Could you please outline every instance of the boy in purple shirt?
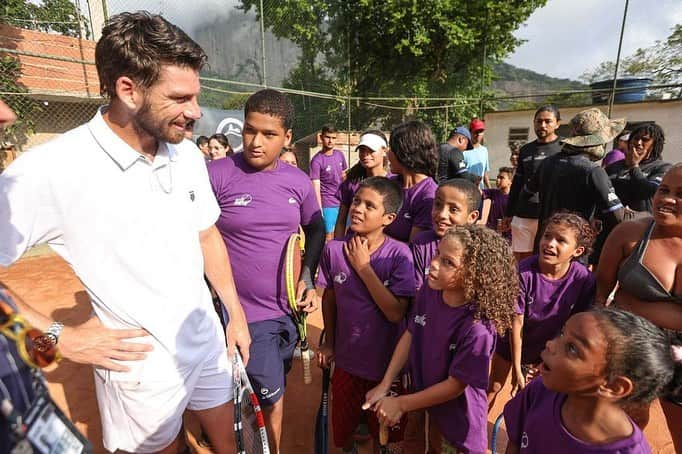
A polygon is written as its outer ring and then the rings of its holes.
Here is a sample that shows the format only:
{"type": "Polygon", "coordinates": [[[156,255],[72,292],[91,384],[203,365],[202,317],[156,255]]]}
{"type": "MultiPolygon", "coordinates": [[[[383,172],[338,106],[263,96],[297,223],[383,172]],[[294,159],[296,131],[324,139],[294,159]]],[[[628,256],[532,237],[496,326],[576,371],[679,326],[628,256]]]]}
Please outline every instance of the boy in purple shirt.
{"type": "Polygon", "coordinates": [[[485,453],[487,445],[487,394],[489,361],[494,350],[496,329],[503,332],[511,325],[517,282],[515,263],[509,244],[500,236],[483,226],[465,225],[449,229],[439,243],[438,254],[431,262],[427,285],[420,289],[408,321],[408,330],[402,334],[381,384],[367,393],[365,408],[372,407],[381,423],[392,427],[405,413],[426,408],[431,419],[430,444],[439,452],[485,453]],[[385,397],[391,383],[409,359],[415,393],[395,397],[385,397]]]}
{"type": "Polygon", "coordinates": [[[287,97],[278,91],[266,89],[253,94],[246,102],[243,135],[244,152],[221,160],[213,161],[208,165],[209,177],[221,211],[217,226],[228,249],[238,295],[245,312],[252,340],[247,372],[264,410],[269,439],[273,452],[279,452],[285,379],[298,338],[297,331],[290,314],[282,265],[288,238],[302,225],[306,240],[301,280],[298,284],[299,307],[308,312],[314,310],[314,286],[312,281],[324,242],[324,227],[311,182],[302,171],[279,160],[280,150],[290,142],[294,115],[293,106],[287,97]]]}
{"type": "Polygon", "coordinates": [[[311,159],[309,171],[318,201],[322,209],[325,227],[326,242],[332,238],[339,212],[340,203],[337,192],[344,178],[344,173],[347,168],[346,160],[341,150],[333,149],[337,136],[337,130],[335,126],[328,124],[322,127],[320,134],[322,149],[311,159]]]}
{"type": "Polygon", "coordinates": [[[663,395],[680,391],[679,377],[682,372],[682,359],[675,356],[679,341],[647,320],[626,311],[615,309],[600,309],[574,315],[568,320],[559,336],[547,342],[546,347],[541,353],[540,378],[535,379],[504,407],[504,415],[509,441],[506,452],[510,454],[522,453],[527,454],[538,453],[649,454],[651,450],[641,431],[625,412],[623,407],[641,405],[663,395]]]}
{"type": "MultiPolygon", "coordinates": [[[[385,235],[383,231],[395,218],[402,202],[402,192],[397,183],[384,177],[370,177],[363,181],[355,195],[349,211],[351,233],[343,240],[336,239],[327,243],[323,252],[317,284],[324,289],[322,302],[326,340],[320,347],[318,358],[321,367],[328,367],[331,360],[336,364],[332,380],[332,423],[335,445],[349,451],[353,449],[352,434],[364,417],[361,407],[366,392],[380,382],[399,334],[399,325],[405,314],[410,296],[414,296],[414,274],[410,251],[407,245],[385,235]]],[[[374,438],[378,438],[378,424],[371,414],[367,421],[374,438]]],[[[392,441],[399,441],[402,436],[401,430],[392,433],[392,441]]]]}
{"type": "Polygon", "coordinates": [[[417,291],[421,287],[429,271],[429,265],[437,252],[438,243],[448,229],[454,225],[474,224],[479,216],[478,208],[481,202],[481,196],[478,187],[470,181],[462,178],[457,178],[445,181],[438,186],[431,211],[432,229],[417,233],[409,244],[412,251],[415,269],[415,278],[417,291]]]}
{"type": "Polygon", "coordinates": [[[499,338],[491,369],[489,399],[491,408],[510,371],[513,370],[512,384],[522,389],[525,385],[524,367],[534,368],[540,361],[540,354],[546,342],[556,336],[567,319],[574,313],[586,310],[592,305],[596,289],[596,280],[593,274],[576,259],[590,251],[596,233],[585,219],[574,213],[555,213],[545,224],[540,243],[540,253],[519,262],[519,282],[520,288],[512,330],[499,338]]]}

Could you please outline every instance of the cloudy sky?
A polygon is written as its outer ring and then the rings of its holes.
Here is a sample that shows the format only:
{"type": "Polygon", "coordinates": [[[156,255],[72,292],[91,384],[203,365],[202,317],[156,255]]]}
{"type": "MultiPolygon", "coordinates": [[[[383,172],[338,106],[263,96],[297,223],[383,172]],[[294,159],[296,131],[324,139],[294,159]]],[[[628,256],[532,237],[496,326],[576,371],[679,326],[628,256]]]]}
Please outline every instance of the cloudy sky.
{"type": "MultiPolygon", "coordinates": [[[[596,67],[603,61],[616,59],[620,30],[622,23],[625,0],[549,0],[546,6],[535,11],[515,35],[526,40],[506,61],[512,64],[556,77],[577,79],[582,73],[596,67]]],[[[621,55],[627,56],[633,53],[636,49],[653,45],[656,40],[664,40],[669,36],[674,25],[682,23],[682,0],[630,0],[629,5],[621,55]]]]}
{"type": "MultiPolygon", "coordinates": [[[[576,79],[583,73],[599,65],[602,61],[615,60],[616,56],[625,0],[548,0],[547,5],[537,10],[515,34],[528,41],[506,60],[512,64],[556,77],[576,79]]],[[[623,57],[632,54],[637,48],[651,46],[658,40],[666,40],[675,24],[682,23],[682,0],[630,0],[622,51],[623,57]]],[[[189,3],[175,0],[108,0],[111,12],[144,8],[161,13],[191,33],[198,24],[215,21],[227,16],[239,2],[235,0],[193,0],[189,3]]]]}

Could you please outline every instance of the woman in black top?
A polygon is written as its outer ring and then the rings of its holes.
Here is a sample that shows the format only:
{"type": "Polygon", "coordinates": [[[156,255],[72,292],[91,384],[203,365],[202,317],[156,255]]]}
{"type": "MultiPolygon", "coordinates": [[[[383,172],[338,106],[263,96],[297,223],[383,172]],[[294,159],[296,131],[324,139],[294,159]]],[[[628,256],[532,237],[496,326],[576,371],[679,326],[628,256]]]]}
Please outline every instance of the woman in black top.
{"type": "Polygon", "coordinates": [[[662,160],[662,153],[665,140],[663,130],[657,125],[652,123],[639,126],[630,134],[625,160],[616,162],[606,167],[605,169],[618,196],[626,207],[626,218],[639,217],[652,213],[652,198],[661,182],[663,176],[672,165],[662,160]]]}

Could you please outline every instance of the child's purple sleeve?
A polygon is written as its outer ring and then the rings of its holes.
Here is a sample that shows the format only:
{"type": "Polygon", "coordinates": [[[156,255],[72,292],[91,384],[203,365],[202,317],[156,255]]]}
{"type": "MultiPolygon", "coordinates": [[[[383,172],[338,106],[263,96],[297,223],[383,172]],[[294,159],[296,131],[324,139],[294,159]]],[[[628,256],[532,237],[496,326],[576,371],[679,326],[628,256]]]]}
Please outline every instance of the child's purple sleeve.
{"type": "Polygon", "coordinates": [[[489,377],[489,366],[491,358],[495,345],[495,334],[486,326],[486,322],[480,321],[475,321],[466,335],[461,337],[459,343],[454,346],[455,352],[449,368],[449,375],[461,381],[465,384],[473,387],[487,389],[489,377]]]}
{"type": "Polygon", "coordinates": [[[321,167],[320,160],[315,158],[314,156],[310,163],[310,168],[309,173],[311,181],[312,180],[319,180],[320,178],[321,167]]]}
{"type": "Polygon", "coordinates": [[[333,288],[333,280],[331,276],[331,265],[330,242],[325,245],[321,256],[318,270],[318,274],[316,284],[317,287],[326,288],[333,288]]]}
{"type": "Polygon", "coordinates": [[[412,255],[411,252],[407,246],[406,246],[400,250],[402,253],[394,257],[395,264],[390,279],[389,289],[395,296],[412,297],[415,295],[416,284],[415,283],[415,274],[412,255]]]}

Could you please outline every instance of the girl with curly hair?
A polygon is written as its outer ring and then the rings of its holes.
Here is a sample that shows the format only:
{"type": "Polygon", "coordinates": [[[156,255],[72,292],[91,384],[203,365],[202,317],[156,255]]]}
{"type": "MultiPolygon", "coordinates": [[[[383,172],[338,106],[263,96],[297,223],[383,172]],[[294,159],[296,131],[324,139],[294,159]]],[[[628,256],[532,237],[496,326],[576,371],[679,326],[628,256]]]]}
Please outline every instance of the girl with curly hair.
{"type": "Polygon", "coordinates": [[[535,379],[504,407],[504,416],[509,442],[505,453],[538,453],[649,454],[651,450],[640,429],[624,410],[624,406],[648,403],[662,395],[679,394],[682,387],[682,347],[679,340],[645,319],[623,310],[609,308],[580,313],[572,316],[563,327],[560,335],[548,342],[541,354],[542,362],[539,368],[540,378],[535,379]]]}
{"type": "Polygon", "coordinates": [[[430,128],[421,121],[409,121],[398,126],[391,131],[388,156],[392,173],[396,174],[395,178],[403,189],[403,205],[394,222],[386,228],[385,233],[394,238],[407,243],[419,232],[431,228],[431,210],[437,185],[434,179],[436,175],[439,155],[436,140],[430,128]]]}
{"type": "Polygon", "coordinates": [[[595,276],[576,259],[590,252],[596,233],[585,219],[574,213],[560,212],[553,215],[546,221],[539,245],[539,253],[519,262],[519,292],[511,332],[499,336],[495,354],[492,362],[488,394],[489,408],[493,406],[497,395],[504,384],[511,369],[512,374],[513,393],[525,386],[527,371],[536,367],[540,362],[540,354],[546,342],[554,337],[572,314],[588,309],[593,302],[596,289],[595,276]]]}
{"type": "Polygon", "coordinates": [[[487,443],[487,404],[488,370],[494,347],[496,331],[502,333],[511,327],[518,284],[515,262],[509,243],[495,232],[481,225],[464,225],[454,227],[446,232],[439,244],[438,253],[431,263],[426,285],[420,289],[408,320],[408,327],[398,342],[387,370],[381,383],[367,393],[364,408],[372,407],[381,423],[388,426],[396,424],[404,413],[422,409],[427,409],[431,421],[429,437],[431,447],[438,453],[461,452],[485,452],[487,443]],[[397,397],[386,397],[393,380],[409,359],[414,393],[397,397]]]}

